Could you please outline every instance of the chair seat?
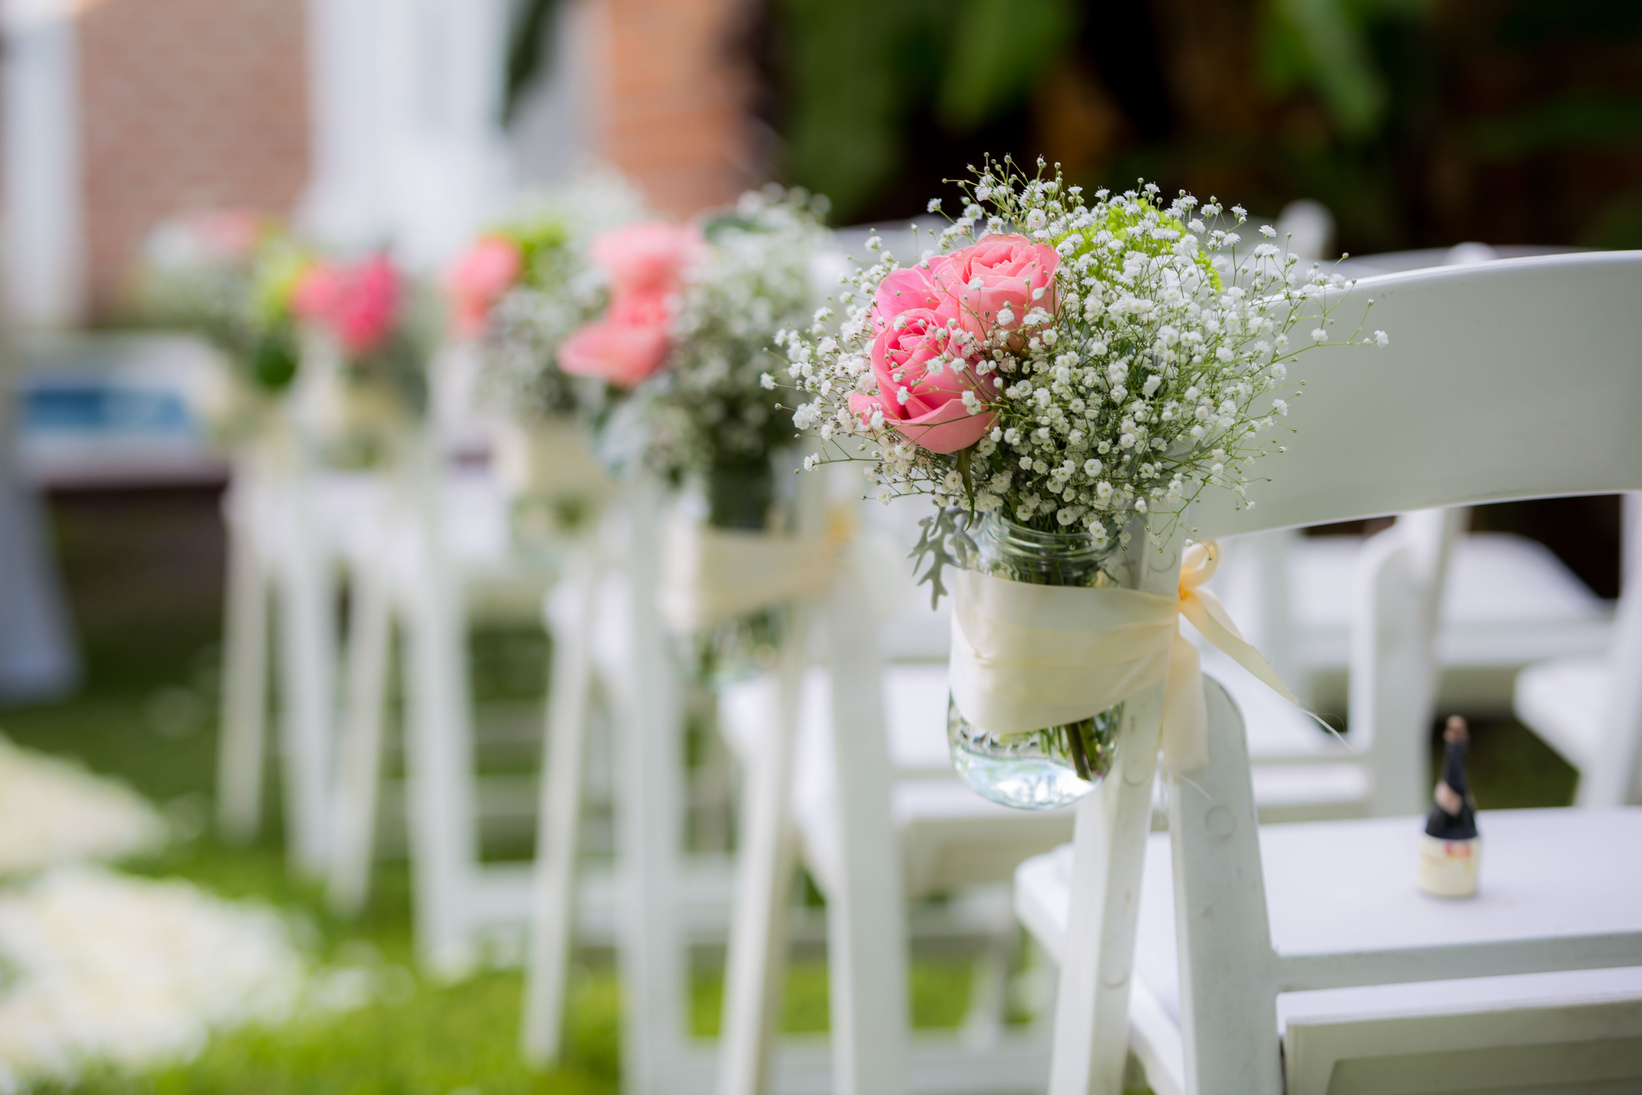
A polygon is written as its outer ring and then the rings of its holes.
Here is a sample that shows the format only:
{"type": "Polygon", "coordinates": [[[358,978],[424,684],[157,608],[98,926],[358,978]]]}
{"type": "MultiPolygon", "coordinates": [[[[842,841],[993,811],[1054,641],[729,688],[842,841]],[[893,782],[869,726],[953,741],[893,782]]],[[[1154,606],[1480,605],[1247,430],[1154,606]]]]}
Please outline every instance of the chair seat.
{"type": "MultiPolygon", "coordinates": [[[[1597,941],[1587,961],[1628,954],[1642,962],[1642,807],[1600,811],[1538,810],[1484,812],[1478,820],[1484,842],[1479,896],[1458,902],[1428,897],[1413,884],[1420,818],[1389,818],[1262,827],[1260,839],[1274,949],[1291,964],[1284,992],[1274,1019],[1284,1033],[1289,1094],[1342,1090],[1327,1086],[1328,1068],[1317,1087],[1314,1054],[1365,1052],[1389,1060],[1399,1053],[1462,1049],[1476,1039],[1480,1015],[1562,1007],[1572,1001],[1613,1009],[1613,1014],[1580,1030],[1606,1030],[1608,1038],[1630,1038],[1634,1079],[1642,1074],[1642,967],[1523,973],[1490,964],[1500,945],[1516,945],[1519,964],[1551,964],[1579,953],[1580,941],[1597,941]],[[1500,968],[1504,975],[1365,987],[1321,987],[1327,977],[1349,982],[1353,962],[1404,959],[1411,976],[1437,976],[1467,948],[1482,948],[1478,969],[1500,968]]],[[[1131,1010],[1131,1032],[1157,1093],[1182,1089],[1178,963],[1169,836],[1164,832],[1149,839],[1135,956],[1136,1005],[1131,1010]]],[[[1065,941],[1073,848],[1066,846],[1022,864],[1016,875],[1016,915],[1057,961],[1065,941]]],[[[1383,1085],[1358,1090],[1429,1090],[1383,1085]]]]}
{"type": "MultiPolygon", "coordinates": [[[[471,471],[455,471],[447,477],[441,493],[443,547],[461,579],[465,613],[472,620],[527,622],[539,619],[541,600],[556,573],[554,558],[526,558],[513,551],[505,495],[490,475],[471,471]]],[[[402,491],[383,473],[327,472],[314,479],[315,518],[335,552],[354,566],[378,568],[401,600],[411,597],[424,583],[423,539],[415,511],[407,507],[402,491]]]]}
{"type": "MultiPolygon", "coordinates": [[[[948,694],[946,664],[889,664],[881,676],[883,700],[891,759],[899,776],[939,777],[952,775],[946,732],[948,694]]],[[[772,675],[732,683],[721,690],[718,699],[720,727],[738,757],[751,756],[752,744],[774,716],[777,681],[772,675]]],[[[812,668],[806,677],[802,699],[801,726],[831,710],[825,670],[812,668]]]]}
{"type": "Polygon", "coordinates": [[[1574,767],[1584,769],[1597,757],[1606,700],[1611,678],[1606,660],[1598,657],[1560,659],[1528,667],[1517,676],[1513,709],[1519,719],[1574,767]]]}

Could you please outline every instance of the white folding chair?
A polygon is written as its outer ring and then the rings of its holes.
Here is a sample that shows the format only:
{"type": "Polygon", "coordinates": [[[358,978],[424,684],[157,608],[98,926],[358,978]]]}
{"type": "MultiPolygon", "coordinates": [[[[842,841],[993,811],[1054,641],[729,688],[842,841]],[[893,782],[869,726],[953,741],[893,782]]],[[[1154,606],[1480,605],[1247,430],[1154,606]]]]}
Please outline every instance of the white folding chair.
{"type": "MultiPolygon", "coordinates": [[[[1474,710],[1504,711],[1518,670],[1544,659],[1597,654],[1607,647],[1613,612],[1544,545],[1511,533],[1474,533],[1455,540],[1441,610],[1436,652],[1443,670],[1439,681],[1442,701],[1474,710]]],[[[1341,535],[1306,537],[1293,530],[1278,530],[1245,538],[1214,585],[1245,630],[1305,704],[1338,709],[1347,702],[1353,623],[1352,574],[1363,567],[1364,537],[1341,535]]],[[[1340,266],[1361,276],[1426,268],[1476,265],[1531,250],[1537,253],[1555,249],[1492,248],[1481,244],[1463,244],[1453,248],[1352,258],[1340,266]]],[[[1250,723],[1250,754],[1262,756],[1264,727],[1250,723]]],[[[1320,258],[1323,253],[1295,249],[1306,258],[1320,258]]],[[[1295,242],[1312,238],[1302,231],[1295,242]]]]}
{"type": "MultiPolygon", "coordinates": [[[[1253,761],[1256,804],[1262,821],[1296,821],[1400,813],[1419,808],[1427,794],[1428,732],[1436,702],[1432,648],[1461,510],[1409,513],[1364,544],[1343,580],[1351,610],[1349,718],[1346,734],[1331,737],[1311,715],[1287,703],[1228,656],[1200,641],[1204,667],[1219,676],[1249,717],[1249,751],[1253,761]]],[[[1265,535],[1237,539],[1226,546],[1229,560],[1249,548],[1264,556],[1271,540],[1265,535]]],[[[1165,804],[1160,790],[1154,803],[1154,824],[1161,827],[1165,804]]]]}
{"type": "Polygon", "coordinates": [[[237,456],[223,506],[229,553],[225,610],[224,671],[217,782],[219,824],[228,840],[244,841],[259,828],[269,682],[267,672],[270,598],[274,599],[281,728],[282,787],[289,856],[296,870],[315,878],[325,871],[335,691],[334,550],[332,517],[317,491],[310,444],[295,425],[281,420],[275,432],[237,456]]]}
{"type": "MultiPolygon", "coordinates": [[[[718,1091],[724,1095],[770,1089],[890,1092],[907,1088],[948,1092],[1012,1090],[1043,1076],[1047,1049],[1043,1030],[1003,1025],[1006,965],[1016,942],[999,890],[1017,861],[1056,844],[1070,832],[1070,811],[1026,814],[976,798],[951,770],[946,744],[946,617],[909,600],[885,619],[868,586],[847,564],[822,600],[795,609],[796,623],[778,674],[727,689],[720,699],[720,723],[745,766],[737,907],[728,957],[718,1091]],[[777,1047],[773,1022],[784,974],[793,874],[799,850],[826,900],[832,1043],[830,1061],[815,1045],[777,1047]],[[982,939],[968,1019],[957,1034],[910,1035],[907,987],[909,935],[930,930],[982,939]],[[951,895],[934,916],[907,904],[936,895],[951,895]]],[[[815,472],[807,483],[812,509],[824,495],[827,475],[815,472]]],[[[885,515],[870,504],[865,523],[885,515]]],[[[853,477],[845,477],[842,494],[853,495],[853,477]]]]}
{"type": "MultiPolygon", "coordinates": [[[[829,670],[808,670],[797,699],[797,778],[791,805],[806,864],[840,918],[852,921],[856,948],[877,957],[859,962],[860,974],[834,968],[835,983],[855,976],[875,1010],[864,1021],[845,996],[834,1017],[844,1045],[834,1057],[852,1061],[869,1051],[870,1090],[888,1090],[885,1068],[908,1070],[914,1090],[1007,1091],[1044,1073],[1043,1030],[1005,1031],[997,1027],[1009,940],[1006,932],[981,954],[963,1046],[941,1038],[909,1038],[876,1010],[881,1001],[906,1003],[893,971],[906,969],[905,936],[914,921],[883,903],[877,882],[854,880],[861,868],[846,857],[845,827],[870,826],[856,839],[876,844],[859,787],[886,786],[903,890],[909,899],[956,892],[970,895],[958,907],[974,914],[971,931],[988,928],[985,886],[1006,880],[1017,863],[1071,834],[1071,810],[1040,814],[1007,810],[974,796],[952,773],[945,743],[948,639],[945,614],[914,612],[893,617],[873,636],[902,655],[883,665],[872,642],[857,636],[844,651],[829,647],[828,661],[841,658],[857,674],[834,686],[829,670]],[[858,735],[873,732],[857,713],[846,722],[831,715],[833,687],[858,697],[880,696],[878,723],[886,741],[875,746],[858,735]],[[864,901],[883,906],[851,916],[850,894],[864,901]]],[[[1425,734],[1434,701],[1430,648],[1447,547],[1457,526],[1456,511],[1414,514],[1372,542],[1358,578],[1363,637],[1353,663],[1361,685],[1354,693],[1354,733],[1338,742],[1246,674],[1248,693],[1278,729],[1267,735],[1253,775],[1262,818],[1284,820],[1384,812],[1383,798],[1407,806],[1427,767],[1425,734]]],[[[771,758],[779,749],[778,681],[767,678],[728,691],[720,717],[748,768],[742,869],[762,900],[737,916],[729,971],[721,1093],[756,1091],[768,1064],[769,1018],[782,971],[782,905],[792,852],[776,849],[774,833],[794,822],[779,820],[774,791],[792,772],[771,758]]],[[[795,1081],[814,1060],[790,1051],[777,1061],[795,1081]]],[[[854,599],[853,613],[873,616],[858,589],[833,594],[854,599]]],[[[844,963],[851,954],[838,945],[828,955],[844,963]]]]}
{"type": "MultiPolygon", "coordinates": [[[[1171,781],[1170,831],[1147,839],[1128,1023],[1130,1044],[1154,1092],[1327,1093],[1626,1090],[1642,1079],[1642,810],[1481,812],[1486,849],[1482,895],[1467,902],[1430,898],[1413,886],[1418,817],[1257,826],[1240,712],[1217,681],[1207,683],[1212,765],[1171,781]],[[1594,826],[1620,850],[1597,872],[1590,857],[1569,853],[1594,826]]],[[[1017,877],[1017,912],[1036,938],[1058,958],[1079,926],[1069,917],[1073,847],[1024,863],[1017,877]]]]}
{"type": "MultiPolygon", "coordinates": [[[[457,972],[471,965],[487,935],[522,927],[531,911],[532,864],[481,862],[480,828],[489,786],[476,770],[474,703],[469,677],[468,629],[477,621],[542,621],[552,632],[554,618],[542,615],[545,595],[560,582],[592,579],[582,557],[589,551],[567,538],[562,555],[516,554],[509,541],[506,498],[486,472],[444,470],[439,454],[425,449],[419,457],[424,467],[403,477],[382,520],[349,540],[348,565],[353,597],[347,687],[333,815],[335,845],[330,862],[330,898],[341,911],[355,911],[365,899],[377,812],[391,627],[397,619],[405,635],[407,821],[413,880],[414,913],[419,953],[436,968],[457,972]]],[[[575,749],[582,750],[586,731],[586,647],[576,640],[555,642],[553,687],[548,698],[550,733],[557,717],[573,719],[575,749]],[[568,716],[555,715],[561,685],[579,704],[568,716]]],[[[609,931],[609,886],[604,886],[604,911],[593,918],[609,931]]],[[[569,761],[581,773],[579,755],[569,761]]]]}
{"type": "MultiPolygon", "coordinates": [[[[1486,532],[1461,535],[1454,542],[1436,647],[1442,668],[1441,696],[1445,703],[1494,712],[1506,708],[1515,674],[1526,665],[1551,658],[1599,653],[1609,641],[1613,612],[1544,545],[1515,534],[1486,532]]],[[[1238,620],[1248,620],[1247,633],[1307,704],[1336,710],[1348,702],[1353,610],[1350,593],[1354,570],[1362,565],[1363,537],[1339,535],[1308,537],[1282,530],[1249,538],[1228,555],[1228,570],[1214,585],[1238,620]]],[[[1260,754],[1258,736],[1251,738],[1251,751],[1260,754]]]]}
{"type": "Polygon", "coordinates": [[[1604,656],[1560,659],[1528,667],[1516,679],[1515,708],[1516,717],[1580,772],[1577,803],[1589,807],[1642,803],[1642,785],[1636,778],[1642,763],[1642,637],[1642,583],[1632,582],[1623,589],[1611,647],[1604,656]]]}
{"type": "Polygon", "coordinates": [[[541,800],[521,1040],[526,1060],[539,1065],[556,1062],[562,1049],[565,996],[573,941],[613,943],[623,987],[622,1066],[625,1090],[668,1094],[711,1091],[715,1051],[691,1032],[689,948],[698,943],[722,944],[729,919],[735,867],[723,853],[689,851],[685,844],[687,777],[684,749],[684,691],[656,604],[660,546],[659,517],[666,495],[659,484],[641,475],[622,485],[611,506],[603,535],[570,563],[550,614],[558,627],[541,800]],[[581,757],[586,753],[591,696],[602,698],[612,720],[616,843],[613,873],[583,867],[576,855],[585,787],[581,757]]]}
{"type": "MultiPolygon", "coordinates": [[[[1406,1036],[1428,1085],[1401,1090],[1460,1090],[1454,1071],[1521,1034],[1524,1014],[1550,1015],[1543,1048],[1502,1051],[1517,1066],[1496,1084],[1527,1083],[1545,1060],[1573,1061],[1570,1045],[1613,1051],[1632,1068],[1618,1083],[1642,1080],[1636,1052],[1613,1039],[1638,1037],[1642,995],[1627,970],[1642,963],[1642,902],[1636,900],[1642,811],[1551,810],[1484,815],[1485,864],[1480,898],[1451,904],[1412,894],[1417,817],[1258,828],[1240,718],[1220,687],[1210,686],[1210,763],[1168,778],[1173,879],[1153,869],[1148,887],[1168,885],[1174,894],[1179,1013],[1170,1015],[1168,966],[1135,949],[1137,925],[1156,921],[1141,887],[1162,690],[1154,689],[1127,703],[1117,771],[1080,804],[1073,848],[1025,863],[1017,874],[1016,908],[1061,964],[1050,1091],[1058,1095],[1120,1091],[1129,1036],[1157,1091],[1276,1093],[1311,1091],[1316,1078],[1402,1067],[1386,1048],[1406,1036]],[[1440,981],[1422,1013],[1409,1009],[1408,994],[1378,988],[1440,981]],[[1361,994],[1327,998],[1314,1014],[1302,994],[1326,990],[1361,994]],[[1477,1018],[1490,1008],[1514,1013],[1507,1023],[1477,1018]]],[[[1630,426],[1642,403],[1642,252],[1547,257],[1366,279],[1355,292],[1375,301],[1374,325],[1394,332],[1391,349],[1355,358],[1344,348],[1317,350],[1297,365],[1308,388],[1291,416],[1297,432],[1286,455],[1270,458],[1258,508],[1236,511],[1228,498],[1205,499],[1187,522],[1213,536],[1516,498],[1623,491],[1642,485],[1642,436],[1630,426]]],[[[1158,589],[1171,588],[1176,552],[1168,545],[1153,568],[1158,589]]]]}

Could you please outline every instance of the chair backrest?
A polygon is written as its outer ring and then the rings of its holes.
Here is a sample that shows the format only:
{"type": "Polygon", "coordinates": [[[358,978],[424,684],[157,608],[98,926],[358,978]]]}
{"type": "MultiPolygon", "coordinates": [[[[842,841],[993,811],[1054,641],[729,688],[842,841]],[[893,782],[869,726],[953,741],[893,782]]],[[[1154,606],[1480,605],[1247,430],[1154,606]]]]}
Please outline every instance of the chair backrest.
{"type": "Polygon", "coordinates": [[[1353,746],[1365,752],[1373,783],[1370,811],[1376,815],[1417,813],[1424,809],[1430,788],[1428,734],[1435,708],[1439,665],[1434,650],[1449,554],[1467,513],[1460,509],[1422,511],[1402,515],[1393,527],[1369,539],[1356,564],[1351,605],[1349,732],[1353,746]]]}
{"type": "Polygon", "coordinates": [[[1189,519],[1202,538],[1379,516],[1415,510],[1535,497],[1620,492],[1642,488],[1642,431],[1635,426],[1642,403],[1642,251],[1557,255],[1415,271],[1362,279],[1339,309],[1331,339],[1348,338],[1369,299],[1374,301],[1364,330],[1384,329],[1392,341],[1382,349],[1336,343],[1296,358],[1289,377],[1305,385],[1285,422],[1296,430],[1285,452],[1260,461],[1256,470],[1271,479],[1250,489],[1256,506],[1239,509],[1228,492],[1206,492],[1189,519]]]}

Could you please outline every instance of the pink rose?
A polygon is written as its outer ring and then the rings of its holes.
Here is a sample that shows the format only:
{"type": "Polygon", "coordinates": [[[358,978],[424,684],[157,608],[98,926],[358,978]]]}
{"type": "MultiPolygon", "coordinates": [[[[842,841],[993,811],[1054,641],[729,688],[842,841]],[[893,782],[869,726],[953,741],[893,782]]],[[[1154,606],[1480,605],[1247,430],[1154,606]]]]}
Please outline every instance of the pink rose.
{"type": "Polygon", "coordinates": [[[558,347],[558,363],[563,371],[572,375],[598,377],[618,387],[631,389],[661,369],[668,355],[673,314],[670,294],[658,291],[623,293],[616,296],[605,319],[583,326],[558,347]]]}
{"type": "Polygon", "coordinates": [[[340,268],[324,263],[316,263],[303,274],[294,292],[292,307],[298,316],[328,328],[350,357],[364,356],[379,348],[391,331],[397,313],[401,291],[399,275],[385,256],[377,255],[351,268],[340,268]]]}
{"type": "Polygon", "coordinates": [[[906,309],[879,331],[872,348],[872,368],[879,390],[878,396],[850,395],[850,408],[865,421],[870,421],[874,411],[882,409],[884,422],[932,453],[950,453],[972,445],[991,429],[996,415],[987,409],[971,414],[963,399],[964,392],[974,391],[983,401],[982,388],[986,380],[975,375],[972,362],[965,362],[961,373],[955,370],[953,356],[962,341],[951,325],[954,318],[931,308],[906,309]],[[938,372],[929,368],[938,361],[938,372]]]}
{"type": "Polygon", "coordinates": [[[944,310],[956,316],[956,303],[953,297],[936,279],[939,272],[950,263],[950,257],[943,255],[931,257],[927,266],[917,266],[895,270],[881,281],[875,295],[873,315],[875,329],[881,329],[904,311],[915,308],[944,310]]]}
{"type": "Polygon", "coordinates": [[[996,327],[1017,331],[1028,311],[1037,306],[1053,314],[1057,303],[1054,274],[1060,258],[1053,248],[1018,235],[987,236],[980,242],[949,255],[950,261],[933,274],[936,282],[956,298],[964,324],[981,337],[987,337],[996,327]]]}
{"type": "Polygon", "coordinates": [[[292,291],[291,306],[294,313],[300,318],[313,322],[324,322],[333,308],[334,303],[341,291],[342,278],[338,269],[327,262],[317,261],[312,263],[301,273],[292,291]]]}
{"type": "Polygon", "coordinates": [[[474,337],[482,331],[489,311],[496,303],[519,279],[523,265],[521,249],[511,240],[498,236],[487,236],[475,242],[450,270],[447,283],[455,308],[455,320],[458,333],[465,337],[474,337]]]}
{"type": "Polygon", "coordinates": [[[704,246],[699,230],[692,226],[675,226],[660,222],[642,222],[625,226],[599,236],[591,243],[590,258],[594,264],[603,268],[609,275],[613,292],[619,295],[625,293],[675,289],[681,281],[684,269],[697,258],[704,246]]]}

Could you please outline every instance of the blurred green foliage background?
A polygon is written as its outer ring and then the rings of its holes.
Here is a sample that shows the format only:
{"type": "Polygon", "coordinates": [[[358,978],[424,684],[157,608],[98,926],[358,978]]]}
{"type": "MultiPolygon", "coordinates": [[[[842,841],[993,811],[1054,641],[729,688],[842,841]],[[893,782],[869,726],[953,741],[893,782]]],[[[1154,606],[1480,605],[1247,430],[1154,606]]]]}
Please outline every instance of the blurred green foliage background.
{"type": "Polygon", "coordinates": [[[1359,253],[1463,241],[1642,247],[1642,2],[1624,0],[763,0],[745,43],[759,74],[758,115],[766,126],[769,163],[778,177],[829,194],[839,223],[910,217],[984,152],[1058,161],[1084,185],[1130,185],[1138,175],[1272,213],[1296,197],[1320,199],[1337,215],[1340,245],[1359,253]]]}

